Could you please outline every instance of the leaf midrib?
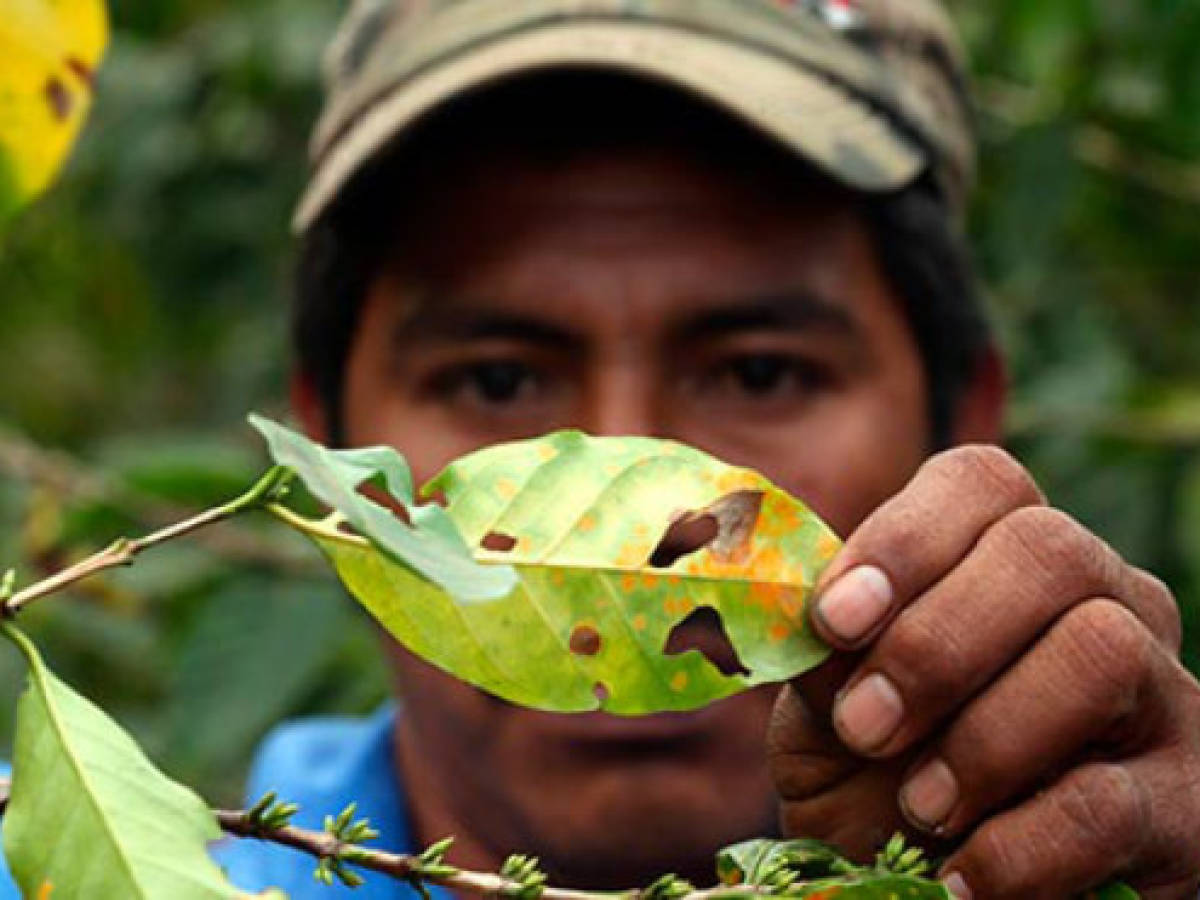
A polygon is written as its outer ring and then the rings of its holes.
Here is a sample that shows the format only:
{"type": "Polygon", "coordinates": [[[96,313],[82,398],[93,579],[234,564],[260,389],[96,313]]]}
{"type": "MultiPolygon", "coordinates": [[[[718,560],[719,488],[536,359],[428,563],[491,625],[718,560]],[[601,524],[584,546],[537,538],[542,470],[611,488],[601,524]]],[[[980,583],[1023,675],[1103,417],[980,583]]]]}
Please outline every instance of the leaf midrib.
{"type": "Polygon", "coordinates": [[[56,705],[52,703],[44,663],[38,657],[35,663],[31,658],[31,667],[47,711],[47,717],[63,748],[63,753],[71,767],[75,769],[78,779],[85,789],[84,793],[100,820],[102,831],[114,846],[116,853],[128,875],[130,883],[137,889],[137,894],[142,897],[146,896],[138,879],[132,864],[120,842],[108,826],[108,821],[82,765],[66,739],[66,733],[61,723],[56,705]]]}

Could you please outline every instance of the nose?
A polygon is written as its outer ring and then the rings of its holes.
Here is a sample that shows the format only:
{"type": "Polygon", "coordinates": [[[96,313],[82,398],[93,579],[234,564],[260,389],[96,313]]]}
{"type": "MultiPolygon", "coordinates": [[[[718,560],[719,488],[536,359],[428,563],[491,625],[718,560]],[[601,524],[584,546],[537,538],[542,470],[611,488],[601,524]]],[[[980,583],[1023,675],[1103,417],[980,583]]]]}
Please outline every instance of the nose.
{"type": "Polygon", "coordinates": [[[634,354],[627,353],[598,359],[589,377],[582,427],[593,435],[612,436],[632,435],[647,436],[662,436],[665,424],[659,398],[661,394],[659,379],[651,365],[634,354]]]}

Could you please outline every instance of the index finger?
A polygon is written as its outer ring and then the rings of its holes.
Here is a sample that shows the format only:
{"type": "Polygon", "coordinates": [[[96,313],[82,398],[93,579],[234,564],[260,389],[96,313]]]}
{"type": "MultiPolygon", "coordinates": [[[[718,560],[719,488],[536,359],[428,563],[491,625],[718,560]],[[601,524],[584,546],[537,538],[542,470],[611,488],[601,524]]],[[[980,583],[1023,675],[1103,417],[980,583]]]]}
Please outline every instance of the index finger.
{"type": "Polygon", "coordinates": [[[1029,474],[1010,454],[996,446],[974,445],[947,451],[929,459],[904,489],[869,516],[851,536],[820,581],[812,615],[814,628],[828,643],[841,649],[854,649],[868,642],[904,607],[962,561],[990,527],[1019,508],[1044,505],[1045,498],[1029,474]]]}

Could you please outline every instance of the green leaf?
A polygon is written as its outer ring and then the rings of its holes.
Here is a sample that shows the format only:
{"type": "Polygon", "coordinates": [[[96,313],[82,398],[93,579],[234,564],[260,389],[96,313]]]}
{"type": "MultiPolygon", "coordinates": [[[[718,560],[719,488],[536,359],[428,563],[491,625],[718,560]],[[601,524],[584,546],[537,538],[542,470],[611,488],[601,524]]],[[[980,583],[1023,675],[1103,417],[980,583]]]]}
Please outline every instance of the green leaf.
{"type": "Polygon", "coordinates": [[[1113,883],[1090,893],[1086,896],[1085,900],[1138,900],[1139,896],[1137,892],[1123,883],[1113,883]]]}
{"type": "MultiPolygon", "coordinates": [[[[813,583],[840,545],[833,533],[800,503],[753,471],[735,468],[683,445],[643,438],[590,438],[578,432],[562,432],[545,438],[493,447],[458,460],[426,487],[425,494],[441,493],[448,504],[444,518],[485,567],[511,563],[519,581],[508,595],[488,603],[464,604],[380,551],[375,534],[352,521],[361,536],[345,533],[337,519],[318,522],[288,517],[322,547],[353,594],[410,650],[461,678],[510,701],[535,708],[560,711],[604,710],[625,715],[696,708],[761,682],[785,680],[820,663],[829,652],[808,629],[806,605],[813,583]],[[696,649],[669,656],[664,651],[673,628],[702,606],[716,610],[746,673],[724,674],[696,649]],[[716,533],[709,543],[659,569],[648,563],[673,523],[707,523],[716,533]]],[[[333,483],[346,492],[346,470],[362,478],[361,456],[306,449],[277,461],[306,465],[305,482],[333,483]]]]}
{"type": "Polygon", "coordinates": [[[475,562],[451,520],[439,506],[414,504],[412,478],[405,460],[394,450],[385,447],[333,452],[263,417],[251,415],[248,421],[265,437],[274,461],[293,470],[312,494],[338,512],[343,520],[390,557],[461,600],[490,600],[507,595],[515,585],[516,574],[507,566],[483,566],[475,562]],[[365,483],[378,482],[405,511],[413,525],[406,524],[391,511],[358,491],[365,483]]]}
{"type": "Polygon", "coordinates": [[[3,625],[3,632],[22,651],[29,665],[30,685],[19,701],[11,797],[3,822],[4,851],[14,877],[25,897],[90,898],[209,900],[240,897],[206,854],[206,843],[222,835],[212,814],[196,794],[164,776],[147,759],[132,739],[97,707],[60,681],[46,666],[30,640],[10,625],[3,625]]]}
{"type": "Polygon", "coordinates": [[[725,848],[718,853],[716,861],[718,879],[724,885],[758,885],[782,866],[796,870],[806,878],[816,878],[843,874],[851,864],[832,845],[813,839],[798,839],[782,841],[770,839],[754,839],[725,848]]]}
{"type": "Polygon", "coordinates": [[[107,16],[102,0],[17,0],[5,3],[0,18],[0,58],[5,59],[0,71],[0,222],[47,187],[57,173],[77,137],[91,105],[94,73],[108,40],[107,16]]]}
{"type": "Polygon", "coordinates": [[[789,897],[831,900],[835,897],[839,900],[896,900],[900,898],[907,900],[951,900],[951,895],[940,882],[917,877],[900,875],[866,875],[861,878],[850,877],[818,880],[807,884],[801,889],[788,892],[789,897]]]}

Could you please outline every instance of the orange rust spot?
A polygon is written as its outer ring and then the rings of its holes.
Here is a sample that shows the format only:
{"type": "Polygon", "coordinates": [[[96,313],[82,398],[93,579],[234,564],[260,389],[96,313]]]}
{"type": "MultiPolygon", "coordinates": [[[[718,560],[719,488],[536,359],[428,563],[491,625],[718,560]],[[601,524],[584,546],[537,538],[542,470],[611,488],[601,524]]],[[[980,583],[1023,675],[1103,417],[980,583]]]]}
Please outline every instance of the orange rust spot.
{"type": "Polygon", "coordinates": [[[674,616],[676,613],[676,604],[674,598],[668,596],[663,603],[664,612],[669,616],[674,616]]]}
{"type": "Polygon", "coordinates": [[[585,515],[578,521],[578,530],[582,532],[588,532],[594,530],[596,527],[596,520],[594,516],[590,515],[585,515]]]}
{"type": "Polygon", "coordinates": [[[750,585],[749,594],[751,602],[759,605],[765,610],[771,610],[780,604],[780,595],[784,589],[779,585],[763,582],[755,582],[750,585]]]}
{"type": "Polygon", "coordinates": [[[517,495],[517,485],[511,479],[503,478],[496,482],[496,492],[504,499],[511,499],[517,495]]]}
{"type": "Polygon", "coordinates": [[[674,587],[678,586],[683,582],[680,576],[675,574],[667,575],[667,582],[669,586],[674,587]]]}
{"type": "Polygon", "coordinates": [[[542,444],[538,449],[538,455],[541,460],[546,461],[552,460],[557,456],[559,451],[555,448],[551,446],[542,444]]]}
{"type": "Polygon", "coordinates": [[[565,582],[565,574],[560,570],[551,570],[550,577],[551,584],[556,587],[561,587],[565,582]]]}
{"type": "Polygon", "coordinates": [[[518,539],[515,546],[516,552],[523,554],[528,554],[532,552],[534,542],[532,538],[526,536],[518,539]]]}
{"type": "Polygon", "coordinates": [[[789,619],[794,620],[798,619],[803,610],[804,605],[794,592],[790,591],[785,591],[782,596],[780,602],[780,609],[783,615],[789,619]]]}
{"type": "Polygon", "coordinates": [[[688,684],[688,676],[687,672],[679,671],[672,676],[670,683],[671,688],[678,692],[684,691],[688,684]]]}
{"type": "Polygon", "coordinates": [[[51,893],[55,886],[48,880],[42,883],[39,888],[36,896],[36,900],[49,900],[51,893]]]}
{"type": "Polygon", "coordinates": [[[638,631],[644,631],[647,626],[647,619],[645,615],[640,613],[632,617],[631,624],[634,629],[638,631]]]}
{"type": "Polygon", "coordinates": [[[642,586],[647,589],[653,589],[657,587],[659,580],[657,576],[653,574],[647,573],[642,575],[641,582],[642,586]]]}
{"type": "Polygon", "coordinates": [[[780,621],[776,621],[768,628],[768,637],[771,642],[776,644],[781,643],[788,639],[792,635],[793,631],[787,622],[780,621]]]}
{"type": "Polygon", "coordinates": [[[626,573],[621,577],[620,584],[621,591],[626,594],[631,593],[636,589],[637,583],[637,579],[635,575],[631,573],[626,573]]]}

